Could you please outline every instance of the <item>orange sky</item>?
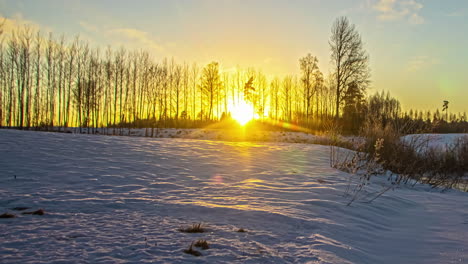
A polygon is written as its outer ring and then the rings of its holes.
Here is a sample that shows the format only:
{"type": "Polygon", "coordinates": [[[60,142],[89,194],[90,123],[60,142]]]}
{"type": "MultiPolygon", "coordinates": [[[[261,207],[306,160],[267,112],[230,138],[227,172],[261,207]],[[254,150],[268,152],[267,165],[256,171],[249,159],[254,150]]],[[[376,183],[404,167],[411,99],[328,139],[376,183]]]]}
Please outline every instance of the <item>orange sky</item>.
{"type": "Polygon", "coordinates": [[[76,34],[96,45],[104,47],[108,45],[149,50],[155,58],[174,57],[177,61],[196,62],[201,65],[217,60],[226,71],[236,66],[258,68],[268,75],[282,75],[299,72],[298,58],[309,53],[319,58],[321,70],[327,75],[331,70],[328,40],[332,23],[339,16],[347,16],[361,34],[371,58],[372,82],[369,92],[388,90],[401,101],[405,109],[416,108],[423,110],[441,108],[443,100],[450,100],[450,111],[468,111],[468,52],[466,48],[468,44],[468,24],[468,1],[462,0],[441,1],[437,0],[334,0],[330,1],[318,0],[305,1],[265,0],[244,1],[234,0],[138,1],[108,0],[55,1],[2,0],[0,4],[0,15],[21,24],[29,23],[45,31],[51,31],[60,34],[64,33],[70,37],[76,34]]]}

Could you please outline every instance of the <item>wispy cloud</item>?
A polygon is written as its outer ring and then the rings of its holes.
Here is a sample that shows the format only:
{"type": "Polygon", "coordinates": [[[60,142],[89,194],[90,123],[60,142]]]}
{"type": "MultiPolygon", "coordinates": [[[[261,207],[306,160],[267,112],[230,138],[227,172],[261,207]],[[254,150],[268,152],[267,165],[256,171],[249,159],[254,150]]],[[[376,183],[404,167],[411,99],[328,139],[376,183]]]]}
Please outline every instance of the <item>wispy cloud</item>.
{"type": "Polygon", "coordinates": [[[112,29],[107,31],[107,34],[118,37],[126,41],[134,42],[140,46],[144,48],[148,48],[154,50],[158,52],[162,52],[166,49],[162,45],[152,38],[148,32],[147,32],[132,28],[118,28],[112,29]]]}
{"type": "Polygon", "coordinates": [[[165,45],[162,44],[155,39],[150,33],[134,28],[122,28],[110,25],[101,25],[91,24],[84,21],[80,21],[79,24],[85,31],[95,36],[98,35],[105,36],[107,41],[115,44],[119,44],[128,47],[141,49],[156,52],[160,54],[166,51],[165,45]]]}
{"type": "Polygon", "coordinates": [[[21,13],[17,13],[10,17],[5,17],[0,14],[0,23],[3,23],[2,28],[3,34],[9,35],[10,34],[14,31],[27,27],[33,31],[45,30],[46,31],[53,31],[49,28],[44,27],[33,21],[25,19],[21,13]]]}
{"type": "Polygon", "coordinates": [[[415,56],[409,59],[406,69],[409,72],[415,72],[436,65],[440,63],[438,59],[429,56],[423,55],[419,55],[421,56],[415,56]]]}
{"type": "Polygon", "coordinates": [[[415,0],[380,0],[375,4],[373,6],[374,10],[375,10],[379,13],[378,18],[383,21],[388,21],[405,20],[412,24],[423,24],[426,20],[420,15],[420,11],[424,6],[420,3],[415,0]]]}

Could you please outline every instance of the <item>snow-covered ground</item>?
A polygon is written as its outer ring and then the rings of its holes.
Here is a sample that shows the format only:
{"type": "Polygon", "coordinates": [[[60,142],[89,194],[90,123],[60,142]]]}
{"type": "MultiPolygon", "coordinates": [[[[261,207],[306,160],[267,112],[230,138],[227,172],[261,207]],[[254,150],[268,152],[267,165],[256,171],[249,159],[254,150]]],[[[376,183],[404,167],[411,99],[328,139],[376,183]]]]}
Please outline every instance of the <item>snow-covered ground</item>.
{"type": "MultiPolygon", "coordinates": [[[[387,192],[371,204],[358,201],[346,207],[349,197],[343,196],[351,175],[329,168],[329,147],[308,144],[231,142],[185,139],[167,139],[136,137],[121,137],[0,130],[0,213],[16,214],[16,218],[0,219],[0,263],[49,263],[55,261],[65,263],[75,262],[86,263],[138,263],[153,262],[176,263],[386,263],[468,263],[468,193],[452,190],[441,192],[424,185],[406,186],[387,192]],[[206,239],[212,247],[197,257],[182,252],[196,239],[206,239]],[[205,225],[207,232],[196,234],[182,233],[177,229],[199,222],[205,225]],[[13,207],[32,207],[26,211],[45,209],[45,215],[23,215],[13,207]],[[248,232],[235,232],[242,227],[248,232]]],[[[374,179],[365,192],[378,191],[387,180],[383,177],[374,179]]]]}
{"type": "Polygon", "coordinates": [[[453,134],[415,134],[404,136],[403,140],[415,146],[419,147],[423,150],[434,149],[441,151],[445,151],[446,150],[455,144],[460,140],[467,139],[468,141],[468,133],[455,133],[453,134]]]}
{"type": "MultiPolygon", "coordinates": [[[[312,144],[327,141],[327,136],[320,136],[302,132],[275,131],[255,130],[250,130],[247,128],[241,128],[233,130],[225,129],[208,129],[210,128],[198,129],[168,128],[121,128],[98,128],[93,131],[93,129],[79,128],[62,128],[56,127],[52,129],[55,131],[71,133],[91,134],[95,133],[105,135],[128,136],[162,138],[179,138],[188,139],[215,140],[239,142],[251,141],[268,142],[306,143],[312,144]]],[[[356,142],[361,142],[362,138],[351,136],[339,138],[343,141],[356,142]]]]}

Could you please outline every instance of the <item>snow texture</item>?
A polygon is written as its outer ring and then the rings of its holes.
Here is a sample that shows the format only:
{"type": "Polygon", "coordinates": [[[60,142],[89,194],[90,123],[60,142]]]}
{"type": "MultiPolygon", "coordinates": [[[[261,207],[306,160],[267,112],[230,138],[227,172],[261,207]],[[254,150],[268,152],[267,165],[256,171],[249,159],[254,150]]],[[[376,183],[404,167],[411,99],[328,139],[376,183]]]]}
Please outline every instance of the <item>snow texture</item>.
{"type": "MultiPolygon", "coordinates": [[[[329,168],[329,147],[309,144],[231,142],[185,139],[164,139],[0,130],[0,213],[14,213],[16,218],[0,219],[0,262],[5,263],[194,263],[462,263],[468,263],[468,194],[454,190],[442,192],[425,185],[403,186],[388,192],[370,204],[359,200],[348,206],[349,197],[344,196],[351,175],[329,168]],[[196,239],[207,239],[211,249],[200,250],[202,256],[196,257],[183,252],[196,239]],[[208,229],[205,233],[182,233],[178,229],[200,222],[208,229]],[[30,207],[26,212],[44,208],[45,215],[27,215],[12,209],[16,207],[30,207]],[[241,227],[247,232],[235,232],[241,227]]],[[[385,177],[376,177],[366,191],[370,194],[387,182],[385,177]]]]}

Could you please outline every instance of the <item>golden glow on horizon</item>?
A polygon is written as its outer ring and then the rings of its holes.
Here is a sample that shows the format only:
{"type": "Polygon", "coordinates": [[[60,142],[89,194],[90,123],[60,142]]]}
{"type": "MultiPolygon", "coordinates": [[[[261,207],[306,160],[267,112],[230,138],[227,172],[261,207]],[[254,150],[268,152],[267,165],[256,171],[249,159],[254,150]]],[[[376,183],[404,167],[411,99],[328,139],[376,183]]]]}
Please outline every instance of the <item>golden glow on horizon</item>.
{"type": "Polygon", "coordinates": [[[235,120],[241,125],[243,126],[256,117],[254,110],[253,104],[249,104],[243,100],[242,99],[240,103],[234,104],[231,103],[229,109],[231,113],[231,117],[235,120]]]}

